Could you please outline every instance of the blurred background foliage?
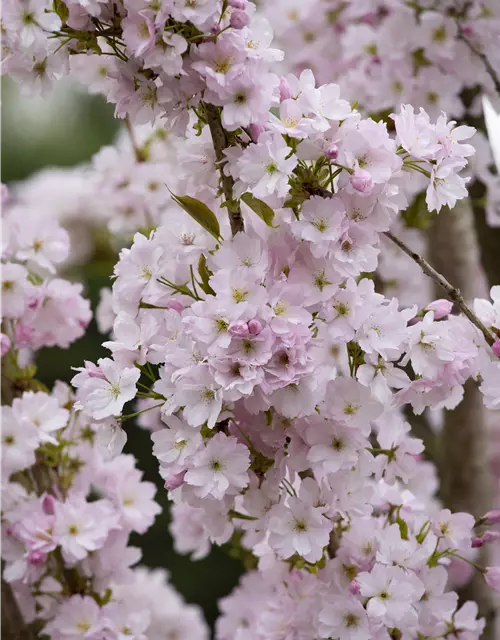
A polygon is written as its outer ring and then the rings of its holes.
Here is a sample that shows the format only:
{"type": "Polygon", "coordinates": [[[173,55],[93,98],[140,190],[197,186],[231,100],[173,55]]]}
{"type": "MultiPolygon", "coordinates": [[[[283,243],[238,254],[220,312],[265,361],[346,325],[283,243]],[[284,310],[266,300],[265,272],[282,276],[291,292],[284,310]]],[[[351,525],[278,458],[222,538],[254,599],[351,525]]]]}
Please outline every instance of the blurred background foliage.
{"type": "MultiPolygon", "coordinates": [[[[43,168],[67,166],[88,162],[101,146],[112,143],[120,125],[113,118],[112,108],[100,98],[88,95],[73,86],[61,83],[53,93],[42,98],[22,95],[17,86],[9,80],[2,79],[2,94],[1,179],[7,184],[27,178],[43,168]]],[[[168,529],[169,513],[167,495],[158,472],[155,459],[151,454],[151,441],[148,433],[127,420],[128,441],[124,451],[135,455],[146,479],[156,483],[159,489],[156,498],[163,508],[154,525],[144,536],[136,536],[131,543],[142,548],[143,555],[142,562],[151,567],[166,567],[172,582],[188,601],[202,606],[208,622],[212,625],[217,615],[217,600],[230,592],[237,581],[242,569],[229,544],[222,548],[215,547],[210,556],[200,561],[192,562],[189,557],[176,555],[168,529]]],[[[108,354],[101,344],[105,338],[98,333],[96,325],[92,322],[86,335],[67,350],[45,349],[39,352],[37,358],[38,372],[36,377],[50,387],[56,379],[69,381],[72,376],[71,366],[81,366],[84,360],[94,361],[108,354]]],[[[94,310],[99,299],[99,289],[109,285],[114,259],[106,252],[101,252],[97,248],[91,261],[73,276],[84,284],[94,310]]]]}

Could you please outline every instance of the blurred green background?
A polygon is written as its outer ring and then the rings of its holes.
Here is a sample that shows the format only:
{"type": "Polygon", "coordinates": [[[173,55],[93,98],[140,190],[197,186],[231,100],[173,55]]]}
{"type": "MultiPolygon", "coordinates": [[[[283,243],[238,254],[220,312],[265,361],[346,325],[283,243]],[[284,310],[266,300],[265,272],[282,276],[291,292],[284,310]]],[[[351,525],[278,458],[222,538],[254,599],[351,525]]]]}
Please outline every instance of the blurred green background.
{"type": "MultiPolygon", "coordinates": [[[[113,118],[113,109],[98,97],[90,96],[69,85],[62,84],[51,94],[43,98],[21,95],[16,84],[3,78],[2,94],[1,178],[4,183],[21,180],[48,166],[70,166],[86,162],[104,145],[112,142],[120,125],[113,118]]],[[[150,434],[127,421],[128,440],[125,451],[134,454],[147,479],[158,484],[157,500],[164,510],[146,535],[134,538],[131,542],[143,550],[143,563],[153,567],[165,567],[169,571],[172,582],[188,601],[202,606],[208,622],[212,625],[217,615],[217,600],[231,591],[241,572],[241,562],[230,557],[229,547],[214,548],[210,557],[193,563],[188,557],[175,554],[168,531],[169,514],[167,496],[157,470],[157,464],[151,453],[150,434]]],[[[38,372],[37,377],[50,387],[56,379],[68,381],[72,377],[71,366],[80,366],[84,359],[94,361],[108,354],[101,346],[103,339],[93,321],[86,335],[67,350],[43,349],[37,356],[38,372]]],[[[113,264],[110,256],[96,251],[94,257],[77,276],[86,285],[86,295],[90,298],[94,309],[98,301],[100,288],[111,285],[109,278],[113,264]]]]}

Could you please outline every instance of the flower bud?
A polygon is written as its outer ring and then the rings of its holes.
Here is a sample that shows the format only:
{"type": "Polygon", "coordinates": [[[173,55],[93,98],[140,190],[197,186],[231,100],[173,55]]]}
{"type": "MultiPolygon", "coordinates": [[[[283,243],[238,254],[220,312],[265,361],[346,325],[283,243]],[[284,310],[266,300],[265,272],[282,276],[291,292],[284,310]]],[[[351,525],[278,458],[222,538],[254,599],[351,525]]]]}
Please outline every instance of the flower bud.
{"type": "Polygon", "coordinates": [[[363,169],[358,168],[355,172],[350,178],[350,182],[353,188],[357,191],[361,193],[368,193],[372,190],[373,186],[373,181],[370,173],[363,169]]]}
{"type": "Polygon", "coordinates": [[[15,340],[16,346],[23,347],[27,347],[31,346],[31,342],[33,334],[32,328],[28,325],[22,323],[16,324],[15,333],[15,340]]]}
{"type": "Polygon", "coordinates": [[[348,587],[348,591],[353,595],[356,596],[360,594],[361,590],[359,582],[355,579],[353,580],[352,580],[348,587]]]}
{"type": "Polygon", "coordinates": [[[259,124],[250,124],[249,128],[251,137],[253,141],[253,142],[257,142],[261,134],[265,131],[265,127],[263,125],[259,124]]]}
{"type": "Polygon", "coordinates": [[[184,478],[186,471],[184,471],[174,474],[169,475],[165,481],[164,486],[168,491],[172,491],[178,488],[184,484],[184,478]]]}
{"type": "Polygon", "coordinates": [[[337,144],[333,143],[327,147],[325,155],[330,161],[334,161],[337,160],[339,153],[339,149],[337,144]]]}
{"type": "Polygon", "coordinates": [[[44,565],[47,559],[47,554],[41,552],[36,550],[34,550],[29,552],[28,557],[28,563],[31,565],[36,566],[44,565]]]}
{"type": "Polygon", "coordinates": [[[9,351],[11,346],[11,342],[9,338],[6,334],[2,333],[0,335],[0,353],[1,357],[2,357],[9,351]]]}
{"type": "Polygon", "coordinates": [[[481,548],[484,544],[485,541],[484,541],[482,537],[476,537],[472,539],[471,546],[473,548],[481,548]]]}
{"type": "Polygon", "coordinates": [[[490,510],[480,519],[483,524],[487,524],[489,525],[496,524],[500,523],[500,510],[490,510]]]}
{"type": "MultiPolygon", "coordinates": [[[[213,35],[217,35],[221,29],[220,25],[218,23],[214,23],[211,28],[210,30],[213,35]]],[[[205,41],[207,41],[206,39],[205,41]]]]}
{"type": "Polygon", "coordinates": [[[500,357],[500,340],[496,340],[492,346],[492,350],[494,354],[498,357],[500,357]]]}
{"type": "Polygon", "coordinates": [[[230,26],[234,29],[240,30],[247,26],[250,22],[250,16],[245,10],[236,9],[231,12],[230,21],[230,26]]]}
{"type": "Polygon", "coordinates": [[[241,338],[249,336],[249,327],[247,323],[243,321],[236,321],[230,325],[228,331],[232,336],[241,338]]]}
{"type": "Polygon", "coordinates": [[[180,314],[181,314],[184,309],[184,306],[179,300],[173,299],[168,300],[166,307],[167,306],[169,310],[173,310],[180,314]]]}
{"type": "Polygon", "coordinates": [[[434,319],[438,320],[442,319],[446,317],[450,314],[454,304],[450,301],[445,299],[439,299],[434,301],[427,305],[426,310],[434,312],[434,319]]]}
{"type": "Polygon", "coordinates": [[[47,494],[43,497],[42,504],[42,508],[43,512],[47,515],[53,515],[55,512],[56,501],[54,497],[48,494],[47,494]]]}
{"type": "Polygon", "coordinates": [[[281,78],[279,87],[280,93],[280,102],[284,102],[283,101],[291,98],[292,96],[292,92],[289,84],[286,78],[281,78]]]}
{"type": "Polygon", "coordinates": [[[251,335],[259,335],[261,332],[263,328],[261,322],[257,319],[253,319],[248,322],[248,329],[251,335]]]}

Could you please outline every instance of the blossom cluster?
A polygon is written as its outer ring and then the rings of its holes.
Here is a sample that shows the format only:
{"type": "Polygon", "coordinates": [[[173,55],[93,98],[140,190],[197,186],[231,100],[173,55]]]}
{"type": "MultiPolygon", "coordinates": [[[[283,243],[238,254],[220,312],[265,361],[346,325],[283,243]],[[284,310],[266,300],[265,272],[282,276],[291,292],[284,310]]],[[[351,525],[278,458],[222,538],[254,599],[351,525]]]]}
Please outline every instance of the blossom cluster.
{"type": "Polygon", "coordinates": [[[12,406],[2,405],[2,558],[5,563],[4,578],[11,586],[26,621],[54,640],[68,640],[76,637],[116,639],[130,636],[136,640],[164,638],[167,631],[179,638],[207,639],[207,631],[197,608],[186,605],[168,583],[164,572],[132,567],[140,560],[140,550],[128,544],[130,532],[144,533],[152,524],[161,507],[154,501],[155,485],[144,481],[132,455],[110,456],[97,428],[72,409],[72,391],[65,383],[57,383],[52,393],[28,391],[13,400],[12,406]]]}
{"type": "Polygon", "coordinates": [[[35,207],[27,207],[10,198],[5,188],[3,193],[2,258],[2,339],[1,348],[2,357],[10,351],[10,358],[23,365],[28,364],[32,352],[46,346],[65,348],[84,334],[92,316],[89,301],[82,297],[83,287],[80,283],[74,283],[56,276],[56,270],[68,257],[70,250],[69,233],[53,218],[45,219],[40,217],[35,207]]]}
{"type": "MultiPolygon", "coordinates": [[[[500,407],[499,288],[464,317],[445,299],[418,305],[379,293],[374,282],[382,241],[393,241],[406,206],[420,190],[430,212],[467,197],[466,171],[474,129],[404,103],[385,119],[365,117],[342,96],[336,83],[318,84],[312,71],[276,76],[281,51],[273,48],[270,25],[247,0],[75,1],[7,1],[3,10],[5,71],[25,84],[42,84],[68,71],[114,104],[117,117],[126,119],[130,141],[101,151],[84,179],[96,195],[92,211],[103,209],[112,234],[134,234],[132,244],[120,250],[111,291],[105,290],[97,315],[110,355],[79,367],[72,381],[76,393],[58,384],[52,394],[30,389],[4,407],[4,488],[5,572],[27,620],[43,620],[43,632],[54,638],[162,637],[175,619],[172,636],[207,637],[196,609],[186,608],[165,583],[165,575],[130,569],[139,556],[127,543],[130,532],[144,533],[159,510],[151,483],[143,482],[131,456],[120,454],[127,436],[120,426],[130,416],[152,429],[153,453],[173,505],[171,529],[177,551],[202,558],[213,544],[234,543],[252,571],[222,604],[218,638],[337,638],[341,640],[479,638],[485,625],[472,601],[458,608],[458,596],[446,587],[450,562],[465,557],[493,589],[500,590],[500,568],[476,565],[473,550],[499,537],[488,527],[500,520],[497,511],[481,518],[440,508],[434,466],[423,458],[424,443],[412,435],[407,414],[458,406],[468,379],[478,380],[488,408],[500,407]],[[167,129],[137,131],[161,118],[167,129]],[[125,413],[134,399],[138,411],[125,413]]],[[[29,295],[67,254],[68,237],[58,224],[35,220],[28,228],[16,226],[15,208],[9,215],[4,269],[14,269],[4,301],[4,323],[15,341],[17,326],[31,326],[29,347],[66,344],[76,337],[65,326],[80,318],[81,304],[56,302],[62,319],[51,317],[52,294],[40,305],[55,335],[40,338],[29,295]]],[[[361,28],[366,2],[340,5],[361,28]]],[[[395,1],[393,13],[373,16],[373,28],[390,19],[403,4],[395,1]]],[[[429,43],[417,60],[431,61],[434,49],[429,43]]],[[[362,28],[351,44],[367,42],[362,28]]]]}
{"type": "MultiPolygon", "coordinates": [[[[107,424],[136,396],[143,417],[154,411],[153,451],[174,504],[172,530],[177,550],[203,558],[212,543],[222,544],[238,534],[273,595],[256,584],[253,595],[243,594],[249,616],[220,620],[220,636],[269,637],[274,626],[310,636],[352,638],[352,626],[362,639],[399,631],[409,637],[430,636],[431,630],[468,630],[477,639],[483,627],[473,603],[458,612],[455,594],[443,595],[448,560],[469,553],[475,524],[473,516],[438,510],[432,466],[420,458],[424,444],[412,435],[401,409],[409,404],[417,414],[425,408],[455,407],[461,400],[464,382],[497,360],[483,336],[465,317],[450,314],[452,305],[440,300],[423,309],[405,307],[377,292],[368,275],[376,270],[381,235],[389,229],[406,203],[414,172],[426,179],[428,207],[436,209],[466,196],[465,181],[458,173],[473,150],[465,141],[474,131],[439,118],[437,122],[405,105],[393,118],[397,137],[390,136],[384,123],[364,119],[341,98],[335,85],[316,87],[311,71],[282,79],[280,111],[272,112],[257,138],[225,149],[224,175],[233,177],[234,197],[239,199],[245,230],[232,236],[218,191],[206,197],[211,185],[191,185],[190,197],[176,196],[164,224],[147,234],[136,233],[132,247],[121,250],[112,291],[99,313],[113,321],[112,339],[104,343],[112,356],[83,366],[74,378],[79,408],[91,420],[107,424]],[[303,585],[317,604],[290,617],[295,590],[303,585]],[[428,605],[423,593],[434,593],[443,607],[428,605]],[[264,609],[256,594],[268,594],[264,609]]],[[[490,583],[497,569],[482,569],[490,583]]]]}
{"type": "MultiPolygon", "coordinates": [[[[438,117],[442,111],[458,120],[469,114],[474,118],[482,113],[481,99],[486,93],[498,104],[497,92],[492,74],[498,78],[500,74],[500,59],[498,41],[500,34],[500,6],[494,1],[459,2],[447,0],[436,3],[394,0],[369,3],[364,0],[354,0],[350,2],[315,0],[306,3],[298,1],[273,0],[262,4],[261,10],[272,25],[281,48],[285,51],[287,67],[294,70],[310,67],[321,82],[338,82],[347,98],[357,101],[362,112],[384,117],[401,104],[408,103],[425,110],[431,117],[438,117]]],[[[488,189],[487,218],[490,225],[499,226],[500,178],[495,170],[488,144],[479,132],[474,141],[479,160],[472,166],[475,174],[488,189]]]]}
{"type": "Polygon", "coordinates": [[[181,0],[158,2],[127,0],[118,3],[106,0],[59,2],[44,0],[11,0],[3,6],[4,50],[3,71],[27,87],[45,87],[68,73],[80,80],[92,91],[104,94],[116,107],[117,118],[131,117],[137,125],[161,116],[180,130],[185,130],[189,119],[187,107],[197,107],[205,91],[204,98],[224,107],[224,121],[227,126],[244,126],[265,117],[272,101],[275,78],[267,69],[269,61],[282,59],[282,52],[268,48],[273,36],[265,19],[258,17],[252,20],[256,5],[238,0],[206,0],[195,4],[181,0]]]}

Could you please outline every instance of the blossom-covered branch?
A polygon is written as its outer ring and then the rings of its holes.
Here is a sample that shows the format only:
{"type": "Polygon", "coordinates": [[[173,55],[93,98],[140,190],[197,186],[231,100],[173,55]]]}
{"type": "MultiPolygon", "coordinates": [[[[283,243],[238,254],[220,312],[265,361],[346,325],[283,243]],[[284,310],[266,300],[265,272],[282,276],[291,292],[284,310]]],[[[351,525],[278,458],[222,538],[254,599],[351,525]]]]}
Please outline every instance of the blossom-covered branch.
{"type": "Polygon", "coordinates": [[[498,340],[477,316],[467,304],[459,290],[446,280],[443,275],[439,274],[424,258],[410,248],[399,238],[389,231],[383,234],[392,241],[413,260],[417,263],[425,274],[436,284],[444,290],[446,294],[459,308],[464,314],[482,333],[487,343],[491,346],[498,340]]]}

